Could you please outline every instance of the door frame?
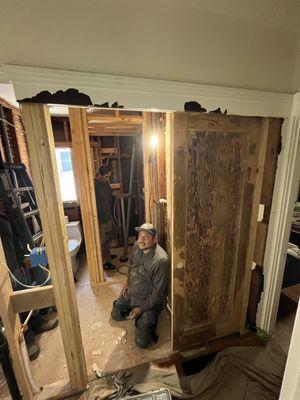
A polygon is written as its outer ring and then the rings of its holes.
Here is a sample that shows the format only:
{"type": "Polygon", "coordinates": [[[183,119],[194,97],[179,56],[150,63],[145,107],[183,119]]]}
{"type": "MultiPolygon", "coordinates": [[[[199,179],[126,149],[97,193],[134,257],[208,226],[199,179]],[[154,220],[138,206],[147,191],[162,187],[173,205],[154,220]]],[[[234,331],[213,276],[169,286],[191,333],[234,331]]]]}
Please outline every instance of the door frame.
{"type": "Polygon", "coordinates": [[[257,325],[271,335],[274,331],[277,317],[286,257],[288,243],[292,220],[294,205],[298,193],[300,176],[300,92],[294,96],[293,106],[289,119],[284,122],[282,134],[282,149],[279,156],[271,210],[271,214],[264,261],[264,290],[259,307],[257,318],[257,325]]]}
{"type": "Polygon", "coordinates": [[[279,157],[274,190],[272,209],[270,219],[264,263],[265,279],[264,290],[258,313],[257,326],[271,334],[274,329],[274,319],[277,314],[280,282],[282,278],[287,239],[291,221],[291,211],[294,195],[294,185],[297,180],[296,165],[295,161],[299,153],[297,136],[299,127],[294,121],[300,113],[300,92],[295,94],[271,92],[203,84],[194,84],[186,82],[178,82],[103,74],[2,64],[0,68],[0,81],[13,84],[17,98],[30,97],[46,89],[51,93],[70,88],[75,88],[88,95],[93,102],[98,104],[107,101],[111,104],[117,100],[126,108],[147,111],[182,111],[186,101],[194,100],[200,103],[209,111],[218,108],[227,109],[229,114],[245,116],[268,116],[288,118],[283,125],[283,147],[279,157]],[[293,176],[292,181],[288,178],[293,176]]]}
{"type": "MultiPolygon", "coordinates": [[[[89,95],[95,104],[107,101],[113,103],[116,99],[128,109],[143,109],[147,111],[159,110],[168,111],[183,110],[185,101],[196,100],[210,110],[220,107],[228,109],[229,114],[284,117],[289,119],[284,123],[283,134],[283,148],[279,158],[275,184],[274,198],[277,197],[272,207],[265,259],[266,267],[266,275],[264,291],[258,316],[258,326],[271,333],[274,327],[274,318],[277,314],[284,263],[288,233],[290,228],[295,189],[295,184],[299,179],[300,137],[300,92],[294,95],[286,93],[278,93],[196,84],[108,75],[8,65],[1,65],[0,70],[0,81],[5,82],[12,82],[16,92],[17,98],[31,97],[44,90],[48,90],[52,93],[70,88],[75,88],[89,95]]],[[[300,365],[295,375],[295,380],[300,374],[300,365]]]]}

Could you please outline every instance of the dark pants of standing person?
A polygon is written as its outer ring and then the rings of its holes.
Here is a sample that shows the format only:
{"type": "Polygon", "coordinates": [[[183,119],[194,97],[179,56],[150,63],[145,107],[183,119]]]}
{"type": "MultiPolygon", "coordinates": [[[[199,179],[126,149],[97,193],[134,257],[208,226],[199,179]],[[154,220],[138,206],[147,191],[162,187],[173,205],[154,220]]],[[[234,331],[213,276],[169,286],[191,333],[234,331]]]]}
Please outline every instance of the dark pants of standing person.
{"type": "Polygon", "coordinates": [[[104,224],[99,224],[100,230],[100,236],[101,248],[103,264],[109,262],[110,258],[110,242],[111,238],[112,224],[110,220],[109,222],[108,222],[104,224]]]}
{"type": "MultiPolygon", "coordinates": [[[[163,308],[160,304],[151,309],[143,312],[135,321],[135,342],[137,346],[141,348],[145,348],[151,345],[155,340],[155,333],[159,316],[163,308]]],[[[128,315],[133,308],[130,298],[120,297],[114,302],[111,314],[112,319],[116,321],[120,321],[125,320],[128,315]]]]}

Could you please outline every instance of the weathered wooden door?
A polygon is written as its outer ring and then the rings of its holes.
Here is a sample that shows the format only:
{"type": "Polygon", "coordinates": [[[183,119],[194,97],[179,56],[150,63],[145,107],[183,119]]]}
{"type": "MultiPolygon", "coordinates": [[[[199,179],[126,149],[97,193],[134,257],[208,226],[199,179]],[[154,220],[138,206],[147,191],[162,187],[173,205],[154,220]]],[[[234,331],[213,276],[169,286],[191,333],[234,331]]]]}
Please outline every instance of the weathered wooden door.
{"type": "Polygon", "coordinates": [[[230,116],[214,114],[178,113],[170,115],[169,206],[170,248],[172,263],[172,310],[173,350],[185,348],[209,340],[244,330],[249,293],[253,255],[267,144],[270,131],[270,119],[266,118],[230,116]]]}

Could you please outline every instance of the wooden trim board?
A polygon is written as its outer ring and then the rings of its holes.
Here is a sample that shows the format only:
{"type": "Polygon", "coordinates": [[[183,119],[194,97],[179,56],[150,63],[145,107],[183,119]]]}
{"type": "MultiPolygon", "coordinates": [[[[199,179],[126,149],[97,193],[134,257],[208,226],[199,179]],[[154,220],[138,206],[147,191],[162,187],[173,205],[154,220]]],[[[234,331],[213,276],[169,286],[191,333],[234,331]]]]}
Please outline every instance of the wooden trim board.
{"type": "Polygon", "coordinates": [[[284,122],[282,134],[283,142],[282,150],[278,159],[278,165],[274,189],[266,247],[264,258],[264,290],[258,311],[257,326],[271,334],[274,332],[276,322],[283,277],[286,253],[292,218],[294,205],[299,188],[300,170],[300,104],[288,121],[284,122]]]}
{"type": "MultiPolygon", "coordinates": [[[[175,111],[184,110],[184,102],[192,100],[198,101],[208,110],[214,110],[220,106],[222,110],[227,109],[229,114],[256,116],[266,116],[284,117],[289,115],[292,106],[293,98],[292,94],[263,91],[213,85],[201,84],[154,79],[139,78],[95,73],[43,68],[15,65],[1,64],[0,73],[5,81],[13,83],[17,99],[30,97],[44,90],[54,93],[59,90],[65,90],[69,88],[76,88],[81,92],[89,95],[93,104],[101,104],[105,102],[112,104],[116,101],[123,105],[125,109],[175,111]]],[[[56,107],[56,112],[62,113],[61,107],[56,107]]]]}
{"type": "Polygon", "coordinates": [[[50,270],[58,316],[70,379],[72,389],[80,391],[86,388],[87,380],[87,372],[82,341],[72,267],[68,246],[68,241],[58,180],[53,133],[48,107],[43,105],[22,103],[22,117],[24,122],[30,157],[32,175],[38,206],[40,213],[50,270]]]}

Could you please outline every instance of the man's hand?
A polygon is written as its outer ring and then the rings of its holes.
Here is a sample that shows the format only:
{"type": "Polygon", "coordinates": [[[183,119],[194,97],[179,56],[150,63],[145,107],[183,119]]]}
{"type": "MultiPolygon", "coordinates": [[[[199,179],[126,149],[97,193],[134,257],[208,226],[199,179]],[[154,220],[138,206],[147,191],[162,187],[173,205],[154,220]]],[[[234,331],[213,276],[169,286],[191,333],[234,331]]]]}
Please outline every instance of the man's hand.
{"type": "Polygon", "coordinates": [[[133,309],[128,316],[127,319],[137,319],[142,313],[141,309],[138,307],[137,307],[133,309]]]}
{"type": "Polygon", "coordinates": [[[119,297],[124,297],[128,291],[128,283],[126,282],[121,290],[120,295],[119,293],[119,297]]]}

